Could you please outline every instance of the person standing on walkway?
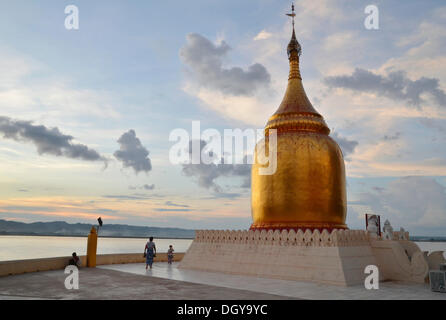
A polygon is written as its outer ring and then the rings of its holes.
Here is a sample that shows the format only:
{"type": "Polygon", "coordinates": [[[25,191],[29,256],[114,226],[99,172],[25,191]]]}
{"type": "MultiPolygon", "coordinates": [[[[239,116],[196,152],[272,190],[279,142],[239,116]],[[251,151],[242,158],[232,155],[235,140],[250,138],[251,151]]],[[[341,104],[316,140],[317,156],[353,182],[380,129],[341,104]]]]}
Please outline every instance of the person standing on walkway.
{"type": "Polygon", "coordinates": [[[144,253],[146,257],[146,271],[148,268],[149,265],[151,270],[152,269],[153,259],[156,254],[156,247],[154,242],[153,241],[153,237],[149,237],[149,242],[147,242],[145,248],[144,253]]]}
{"type": "Polygon", "coordinates": [[[167,253],[168,260],[168,264],[172,264],[173,259],[174,255],[174,250],[172,245],[170,245],[168,250],[167,253]]]}

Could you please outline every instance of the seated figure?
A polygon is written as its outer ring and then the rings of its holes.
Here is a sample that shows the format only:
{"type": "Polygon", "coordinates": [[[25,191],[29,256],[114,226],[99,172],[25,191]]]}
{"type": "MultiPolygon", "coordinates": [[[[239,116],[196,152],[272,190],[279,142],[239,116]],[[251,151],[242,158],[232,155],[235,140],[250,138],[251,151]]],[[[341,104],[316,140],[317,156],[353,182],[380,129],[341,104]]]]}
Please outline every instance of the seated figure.
{"type": "Polygon", "coordinates": [[[72,254],[72,258],[70,259],[68,264],[71,265],[73,265],[79,268],[80,268],[81,264],[81,259],[77,256],[76,252],[73,252],[72,254]]]}

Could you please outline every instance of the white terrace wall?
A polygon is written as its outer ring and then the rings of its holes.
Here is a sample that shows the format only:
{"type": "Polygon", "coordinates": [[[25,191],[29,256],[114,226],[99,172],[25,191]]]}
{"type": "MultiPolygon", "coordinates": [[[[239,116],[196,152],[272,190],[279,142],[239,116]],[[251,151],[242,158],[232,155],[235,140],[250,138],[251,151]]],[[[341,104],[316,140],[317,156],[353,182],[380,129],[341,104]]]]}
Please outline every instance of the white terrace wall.
{"type": "Polygon", "coordinates": [[[397,280],[421,283],[425,282],[427,278],[429,270],[429,264],[425,254],[419,248],[414,242],[407,240],[390,241],[382,240],[371,240],[371,247],[377,261],[377,265],[384,280],[397,280]]]}
{"type": "Polygon", "coordinates": [[[321,234],[318,230],[312,231],[293,230],[245,231],[229,231],[201,230],[196,232],[196,237],[180,264],[180,268],[259,276],[264,277],[295,280],[312,281],[346,286],[363,283],[365,277],[364,270],[366,266],[372,264],[376,265],[376,261],[371,249],[367,233],[361,230],[335,230],[330,233],[325,229],[321,234]]]}
{"type": "MultiPolygon", "coordinates": [[[[5,276],[31,272],[54,270],[64,269],[66,267],[71,256],[64,257],[44,258],[20,260],[8,261],[0,261],[0,276],[5,276]]],[[[97,265],[115,264],[134,263],[142,263],[146,261],[142,253],[127,253],[123,254],[103,254],[97,255],[96,261],[97,265]]],[[[154,262],[167,262],[167,253],[158,253],[154,259],[154,262]]],[[[185,253],[175,253],[174,257],[174,261],[180,261],[183,257],[185,253]]],[[[86,256],[80,256],[82,264],[81,267],[86,267],[86,256]]]]}

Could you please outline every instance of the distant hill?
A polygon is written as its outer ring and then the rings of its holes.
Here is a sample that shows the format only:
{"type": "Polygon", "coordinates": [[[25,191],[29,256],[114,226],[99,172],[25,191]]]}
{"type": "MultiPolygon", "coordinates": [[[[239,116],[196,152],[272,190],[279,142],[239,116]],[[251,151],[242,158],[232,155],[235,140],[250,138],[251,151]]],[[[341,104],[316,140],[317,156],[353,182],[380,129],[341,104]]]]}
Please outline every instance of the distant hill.
{"type": "MultiPolygon", "coordinates": [[[[71,224],[63,221],[27,223],[4,220],[0,219],[0,235],[24,235],[47,236],[85,236],[89,234],[92,225],[79,223],[71,224]]],[[[105,224],[100,229],[100,236],[107,237],[146,238],[151,236],[158,238],[178,238],[193,239],[195,235],[195,231],[190,229],[172,228],[157,227],[135,226],[120,224],[105,224]]],[[[411,236],[411,241],[422,241],[441,242],[446,241],[446,237],[436,236],[437,237],[427,236],[411,236]]]]}
{"type": "Polygon", "coordinates": [[[423,241],[430,242],[446,242],[446,237],[444,236],[410,236],[410,240],[414,241],[423,242],[423,241]]]}
{"type": "MultiPolygon", "coordinates": [[[[0,235],[36,235],[55,236],[85,236],[89,234],[92,225],[79,223],[71,224],[63,221],[27,223],[4,220],[0,219],[0,235]]],[[[111,237],[130,237],[147,238],[151,236],[159,238],[194,238],[194,230],[187,229],[154,227],[136,226],[117,224],[105,224],[100,229],[100,236],[111,237]]]]}

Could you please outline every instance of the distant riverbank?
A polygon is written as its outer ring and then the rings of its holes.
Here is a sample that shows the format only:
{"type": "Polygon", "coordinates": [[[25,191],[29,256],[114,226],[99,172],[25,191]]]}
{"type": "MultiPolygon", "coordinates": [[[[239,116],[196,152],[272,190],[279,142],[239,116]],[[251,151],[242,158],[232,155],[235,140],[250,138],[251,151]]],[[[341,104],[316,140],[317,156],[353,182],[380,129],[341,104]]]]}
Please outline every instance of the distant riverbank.
{"type": "MultiPolygon", "coordinates": [[[[80,238],[84,238],[88,236],[88,234],[82,235],[77,234],[73,235],[55,234],[46,234],[24,233],[16,233],[0,232],[0,236],[18,236],[41,237],[67,237],[80,238]]],[[[146,236],[147,237],[141,236],[116,236],[102,235],[100,231],[98,235],[102,238],[131,239],[147,239],[151,236],[150,235],[146,236]]],[[[157,239],[177,239],[192,240],[195,238],[191,237],[168,237],[158,236],[157,239]]]]}
{"type": "Polygon", "coordinates": [[[414,236],[410,237],[410,240],[416,242],[446,242],[446,237],[433,237],[417,236],[414,236]]]}
{"type": "MultiPolygon", "coordinates": [[[[87,246],[87,237],[73,237],[65,236],[61,237],[49,236],[30,236],[8,235],[0,235],[0,261],[4,261],[68,256],[75,252],[79,255],[85,255],[87,246]]],[[[133,253],[140,253],[143,255],[145,245],[148,239],[146,238],[124,238],[104,237],[100,236],[98,240],[97,254],[104,254],[133,253]]],[[[155,237],[154,241],[158,252],[163,253],[167,252],[169,245],[173,245],[175,252],[186,252],[192,242],[192,239],[163,239],[155,237]]]]}
{"type": "MultiPolygon", "coordinates": [[[[96,226],[96,223],[91,224],[85,223],[68,223],[63,221],[43,222],[38,222],[28,223],[4,220],[0,219],[0,235],[48,236],[71,237],[83,237],[89,234],[92,226],[96,226]]],[[[170,238],[181,239],[193,239],[195,235],[195,230],[178,228],[164,227],[140,226],[136,226],[120,224],[109,224],[105,223],[100,229],[100,237],[127,238],[146,238],[151,236],[166,239],[170,238]]]]}

